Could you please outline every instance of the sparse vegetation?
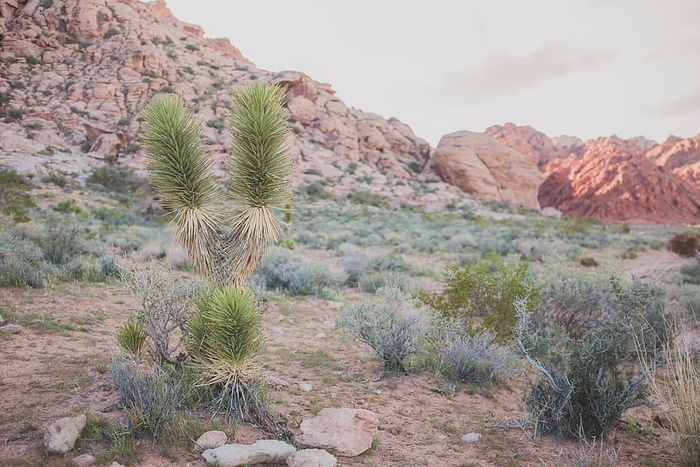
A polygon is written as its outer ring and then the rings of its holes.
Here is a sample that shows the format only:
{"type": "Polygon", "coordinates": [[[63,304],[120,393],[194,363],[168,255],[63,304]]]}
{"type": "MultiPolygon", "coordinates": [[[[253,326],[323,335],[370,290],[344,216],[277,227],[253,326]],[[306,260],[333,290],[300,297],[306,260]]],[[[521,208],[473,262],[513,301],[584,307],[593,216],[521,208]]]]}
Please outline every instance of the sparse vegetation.
{"type": "Polygon", "coordinates": [[[669,250],[676,254],[686,257],[692,257],[698,254],[700,247],[700,237],[696,234],[688,232],[675,235],[669,240],[669,250]]]}

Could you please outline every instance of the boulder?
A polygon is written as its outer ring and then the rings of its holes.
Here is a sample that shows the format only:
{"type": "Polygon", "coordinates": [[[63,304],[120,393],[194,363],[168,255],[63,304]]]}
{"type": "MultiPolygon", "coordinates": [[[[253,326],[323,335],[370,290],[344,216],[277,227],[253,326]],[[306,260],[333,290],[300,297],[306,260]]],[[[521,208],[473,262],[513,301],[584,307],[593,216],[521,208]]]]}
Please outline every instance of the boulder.
{"type": "Polygon", "coordinates": [[[337,409],[331,408],[324,408],[314,418],[303,421],[300,426],[301,433],[296,436],[296,441],[303,445],[317,448],[332,449],[340,456],[352,457],[361,454],[371,447],[373,439],[378,431],[379,421],[376,414],[368,410],[344,408],[337,409]]]}
{"type": "Polygon", "coordinates": [[[73,458],[71,462],[72,466],[77,467],[88,467],[93,466],[98,464],[97,459],[93,456],[89,454],[83,454],[74,458],[73,458]]]}
{"type": "Polygon", "coordinates": [[[286,461],[287,457],[296,451],[294,447],[281,441],[273,440],[259,440],[251,445],[231,444],[223,445],[213,449],[207,449],[202,454],[203,459],[207,462],[222,467],[235,467],[250,464],[280,462],[286,461]]]}
{"type": "Polygon", "coordinates": [[[74,417],[64,417],[54,422],[46,428],[45,432],[44,441],[45,446],[50,452],[59,453],[65,453],[71,450],[87,421],[85,413],[74,417]]]}
{"type": "Polygon", "coordinates": [[[534,164],[528,161],[518,152],[485,134],[466,131],[459,131],[442,137],[431,159],[431,165],[436,174],[444,181],[458,187],[463,191],[483,200],[501,202],[516,206],[520,205],[533,209],[539,209],[538,190],[543,181],[543,176],[534,164]]]}

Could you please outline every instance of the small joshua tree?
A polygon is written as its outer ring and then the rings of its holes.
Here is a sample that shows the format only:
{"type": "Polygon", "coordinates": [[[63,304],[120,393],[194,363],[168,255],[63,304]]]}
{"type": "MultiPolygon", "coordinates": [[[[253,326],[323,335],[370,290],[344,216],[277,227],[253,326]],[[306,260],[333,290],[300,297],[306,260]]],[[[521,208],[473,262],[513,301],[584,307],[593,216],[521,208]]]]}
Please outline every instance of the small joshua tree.
{"type": "Polygon", "coordinates": [[[203,374],[203,384],[213,385],[221,390],[217,408],[241,420],[248,415],[259,421],[267,415],[267,408],[262,396],[261,369],[257,358],[265,343],[259,329],[260,311],[254,297],[243,289],[246,277],[255,270],[273,244],[279,240],[283,230],[271,209],[283,210],[291,203],[290,182],[292,167],[285,140],[288,129],[287,116],[282,104],[283,92],[280,88],[255,84],[232,92],[234,108],[229,117],[229,127],[234,144],[225,170],[229,180],[222,188],[213,176],[211,159],[204,146],[200,124],[187,109],[182,98],[172,94],[161,96],[146,104],[143,110],[144,124],[141,139],[150,157],[148,172],[162,206],[173,214],[177,230],[177,239],[185,248],[194,269],[210,283],[210,289],[196,301],[196,312],[188,323],[187,351],[203,374]]]}

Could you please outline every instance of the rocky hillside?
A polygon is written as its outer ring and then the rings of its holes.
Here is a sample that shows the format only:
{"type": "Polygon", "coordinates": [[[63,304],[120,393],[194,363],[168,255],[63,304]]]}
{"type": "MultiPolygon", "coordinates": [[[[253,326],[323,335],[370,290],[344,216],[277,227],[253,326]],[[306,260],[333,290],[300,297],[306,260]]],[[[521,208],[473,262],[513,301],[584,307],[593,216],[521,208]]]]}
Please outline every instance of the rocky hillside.
{"type": "Polygon", "coordinates": [[[138,105],[157,93],[174,92],[181,94],[203,122],[205,140],[215,160],[222,161],[231,145],[225,120],[231,101],[229,89],[255,81],[285,85],[292,125],[290,141],[296,168],[296,187],[317,183],[338,196],[360,191],[373,191],[395,204],[418,204],[439,209],[446,203],[465,201],[462,191],[439,180],[429,168],[430,146],[403,123],[349,107],[336,96],[331,86],[294,71],[272,72],[259,69],[225,39],[206,39],[202,28],[176,20],[162,0],[146,3],[135,0],[0,0],[0,72],[5,79],[0,83],[0,163],[11,165],[24,172],[64,172],[84,176],[91,166],[107,159],[143,169],[144,157],[138,146],[138,105]]]}
{"type": "Polygon", "coordinates": [[[538,199],[542,207],[555,207],[570,216],[593,217],[606,221],[636,221],[697,224],[700,220],[700,135],[687,139],[671,137],[661,145],[640,137],[624,140],[617,137],[600,138],[585,142],[570,137],[550,138],[528,126],[509,124],[487,128],[486,133],[506,145],[522,153],[529,160],[538,165],[545,178],[539,189],[538,199]]]}
{"type": "Polygon", "coordinates": [[[605,220],[641,219],[658,222],[698,222],[697,200],[700,195],[700,136],[686,140],[671,138],[659,146],[641,137],[630,140],[622,147],[608,139],[585,143],[574,137],[551,138],[531,128],[509,124],[488,128],[485,134],[465,132],[445,136],[435,151],[402,122],[350,107],[338,97],[332,87],[297,71],[273,72],[259,69],[226,39],[207,39],[201,27],[176,20],[162,0],[146,3],[136,0],[0,0],[0,155],[0,164],[11,165],[23,172],[41,175],[60,171],[82,180],[94,165],[113,160],[142,170],[146,159],[138,144],[139,105],[157,93],[175,92],[181,94],[203,123],[205,141],[215,161],[222,162],[231,144],[225,120],[231,101],[228,90],[255,81],[285,85],[292,128],[289,142],[295,162],[295,187],[302,192],[310,187],[342,197],[365,191],[378,195],[394,207],[405,203],[439,211],[449,203],[474,205],[474,198],[534,208],[553,206],[568,215],[597,216],[605,220]]]}

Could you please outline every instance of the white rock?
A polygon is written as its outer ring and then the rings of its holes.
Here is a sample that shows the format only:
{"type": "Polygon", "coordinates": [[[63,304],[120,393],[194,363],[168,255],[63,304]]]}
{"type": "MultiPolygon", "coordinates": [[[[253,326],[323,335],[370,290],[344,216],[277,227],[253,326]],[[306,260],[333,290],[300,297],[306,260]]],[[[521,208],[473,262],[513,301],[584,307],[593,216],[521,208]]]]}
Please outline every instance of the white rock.
{"type": "Polygon", "coordinates": [[[75,467],[89,467],[97,464],[97,459],[93,456],[89,454],[83,454],[74,458],[73,457],[71,464],[75,467]]]}
{"type": "Polygon", "coordinates": [[[66,453],[72,449],[79,435],[86,423],[86,415],[82,414],[78,416],[70,418],[68,417],[62,418],[54,422],[45,429],[44,442],[47,449],[52,452],[59,453],[66,453]]]}
{"type": "Polygon", "coordinates": [[[302,422],[300,426],[301,433],[295,437],[297,442],[303,445],[317,448],[334,449],[337,455],[351,457],[359,455],[371,447],[372,441],[378,430],[379,422],[376,414],[368,410],[343,408],[337,409],[325,408],[320,411],[316,417],[302,422]]]}
{"type": "Polygon", "coordinates": [[[287,467],[335,467],[337,463],[337,459],[325,450],[315,449],[307,449],[305,450],[298,451],[290,455],[287,459],[287,467]]]}
{"type": "Polygon", "coordinates": [[[114,461],[107,467],[125,467],[125,466],[115,461],[114,461]]]}
{"type": "Polygon", "coordinates": [[[225,432],[217,430],[213,430],[203,433],[196,441],[192,452],[201,452],[207,449],[212,449],[226,444],[228,437],[225,432]]]}
{"type": "Polygon", "coordinates": [[[303,392],[310,392],[313,390],[313,386],[309,383],[305,382],[303,382],[299,384],[299,389],[303,392]]]}
{"type": "Polygon", "coordinates": [[[465,435],[461,438],[462,441],[466,443],[471,443],[476,442],[480,440],[482,436],[480,433],[472,432],[465,435]]]}
{"type": "Polygon", "coordinates": [[[285,461],[287,457],[296,451],[294,447],[281,441],[273,440],[259,440],[252,445],[229,444],[218,447],[214,449],[207,449],[202,454],[203,459],[207,462],[222,467],[233,467],[250,464],[277,462],[285,461]]]}

